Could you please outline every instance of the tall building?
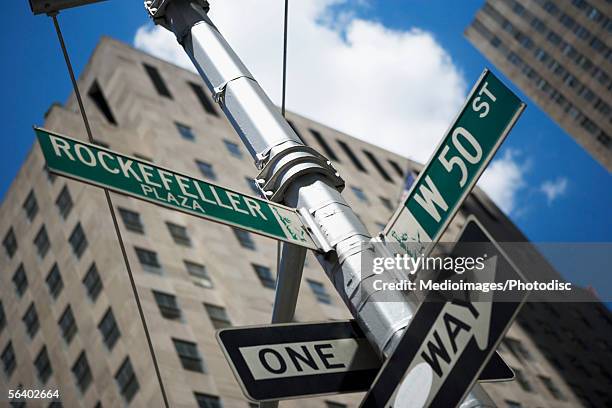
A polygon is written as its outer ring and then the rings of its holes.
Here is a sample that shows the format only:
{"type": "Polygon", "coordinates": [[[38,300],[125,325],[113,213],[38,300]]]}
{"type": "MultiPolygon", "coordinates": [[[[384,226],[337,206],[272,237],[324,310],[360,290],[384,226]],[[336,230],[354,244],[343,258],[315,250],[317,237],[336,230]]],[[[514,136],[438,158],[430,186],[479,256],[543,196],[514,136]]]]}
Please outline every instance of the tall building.
{"type": "Polygon", "coordinates": [[[541,0],[487,0],[465,32],[466,37],[494,64],[546,112],[560,126],[609,171],[612,171],[612,7],[608,0],[571,0],[563,1],[541,0]]]}
{"type": "MultiPolygon", "coordinates": [[[[40,148],[35,143],[0,206],[0,397],[4,403],[9,388],[57,390],[64,407],[161,407],[161,395],[108,209],[101,189],[47,173],[40,148]]],[[[215,330],[230,325],[267,324],[270,320],[274,293],[276,246],[275,241],[120,195],[111,193],[161,372],[172,407],[243,408],[249,407],[214,337],[215,330]]],[[[246,150],[195,74],[141,52],[106,37],[99,44],[79,80],[97,144],[254,195],[252,178],[256,171],[246,150]]],[[[304,142],[327,156],[347,182],[344,195],[373,234],[381,230],[394,210],[407,170],[418,171],[420,166],[404,158],[292,113],[288,120],[304,142]]],[[[518,381],[485,386],[500,406],[574,407],[583,404],[572,385],[546,355],[550,344],[532,333],[544,326],[539,322],[533,331],[514,324],[500,352],[517,372],[518,381]]],[[[311,253],[307,259],[296,316],[300,322],[350,318],[349,313],[311,253]]],[[[574,328],[572,319],[556,317],[539,307],[527,314],[541,317],[550,325],[569,325],[569,332],[579,333],[589,351],[578,349],[573,355],[580,360],[588,351],[608,375],[612,363],[609,352],[612,329],[609,314],[584,313],[592,329],[574,328]],[[608,349],[607,354],[592,347],[599,342],[608,349]]],[[[474,190],[446,234],[446,241],[456,236],[468,214],[476,214],[498,240],[525,241],[521,233],[479,189],[474,190]]],[[[53,104],[45,115],[44,126],[53,131],[85,140],[85,132],[73,94],[64,105],[53,104]]],[[[334,408],[358,405],[361,395],[336,395],[283,402],[283,406],[334,408]]],[[[595,372],[588,382],[606,392],[605,377],[595,372]]],[[[47,401],[27,401],[27,406],[61,406],[47,401]]],[[[550,275],[560,277],[550,267],[550,275]]]]}

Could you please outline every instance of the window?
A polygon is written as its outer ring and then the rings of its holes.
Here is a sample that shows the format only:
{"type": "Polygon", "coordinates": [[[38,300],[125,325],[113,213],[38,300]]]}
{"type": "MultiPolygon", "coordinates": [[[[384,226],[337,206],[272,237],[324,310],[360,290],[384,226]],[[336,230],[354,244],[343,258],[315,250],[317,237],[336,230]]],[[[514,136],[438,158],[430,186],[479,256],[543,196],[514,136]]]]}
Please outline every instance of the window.
{"type": "Polygon", "coordinates": [[[228,327],[231,327],[231,322],[225,308],[205,303],[204,306],[207,312],[212,324],[215,329],[220,329],[228,327]]]}
{"type": "Polygon", "coordinates": [[[98,139],[93,139],[92,143],[95,145],[106,148],[110,148],[110,145],[107,143],[98,139]]]}
{"type": "Polygon", "coordinates": [[[26,332],[27,332],[30,338],[33,338],[37,333],[40,326],[39,321],[34,302],[32,302],[26,311],[22,319],[26,328],[26,332]]]}
{"type": "Polygon", "coordinates": [[[388,159],[388,162],[391,166],[396,172],[399,176],[399,177],[403,178],[404,176],[404,172],[401,166],[395,161],[391,159],[388,159]]]}
{"type": "Polygon", "coordinates": [[[312,129],[309,129],[314,138],[316,139],[319,144],[322,148],[325,154],[328,158],[337,162],[340,162],[338,158],[334,152],[331,148],[323,138],[321,134],[317,131],[312,129]]]}
{"type": "Polygon", "coordinates": [[[238,144],[235,143],[228,140],[224,140],[224,143],[229,153],[235,157],[239,157],[238,158],[242,157],[242,152],[238,144]]]}
{"type": "Polygon", "coordinates": [[[48,286],[49,291],[51,295],[56,300],[62,290],[64,286],[62,278],[57,263],[55,263],[52,267],[46,278],[46,282],[48,286]]]}
{"type": "Polygon", "coordinates": [[[23,208],[29,221],[31,222],[34,218],[38,212],[39,207],[38,206],[36,198],[33,190],[31,190],[23,204],[23,208]]]}
{"type": "Polygon", "coordinates": [[[166,222],[169,231],[175,243],[181,245],[187,246],[191,246],[191,241],[187,231],[186,227],[171,223],[172,222],[166,222]]]}
{"type": "Polygon", "coordinates": [[[246,231],[236,228],[232,228],[233,231],[240,244],[242,247],[250,249],[255,250],[255,243],[252,239],[252,237],[250,233],[246,231]]]}
{"type": "Polygon", "coordinates": [[[17,243],[16,236],[15,236],[13,228],[11,227],[5,236],[3,240],[3,245],[10,259],[11,258],[12,258],[15,253],[17,249],[17,243]]]}
{"type": "Polygon", "coordinates": [[[200,355],[196,344],[191,342],[177,339],[172,339],[177,353],[184,369],[191,371],[204,372],[203,360],[200,355]]]}
{"type": "Polygon", "coordinates": [[[115,375],[116,380],[121,394],[128,403],[131,401],[139,389],[139,384],[128,355],[123,362],[115,375]]]}
{"type": "Polygon", "coordinates": [[[153,160],[151,158],[141,154],[137,153],[133,153],[133,156],[144,161],[146,161],[152,163],[153,163],[153,160]]]}
{"type": "Polygon", "coordinates": [[[367,173],[367,171],[360,160],[359,159],[345,142],[340,140],[337,140],[337,141],[341,148],[350,159],[354,165],[358,170],[362,172],[367,173]]]}
{"type": "Polygon", "coordinates": [[[57,176],[49,171],[48,166],[47,168],[46,163],[43,167],[43,170],[46,175],[47,179],[49,183],[53,184],[57,176]]]}
{"type": "Polygon", "coordinates": [[[159,95],[172,99],[172,96],[157,68],[147,64],[143,64],[144,67],[156,90],[159,95]]]}
{"type": "Polygon", "coordinates": [[[139,261],[144,270],[152,273],[161,274],[161,266],[158,260],[157,253],[143,248],[135,247],[135,251],[137,255],[139,261]]]}
{"type": "Polygon", "coordinates": [[[60,215],[65,219],[68,217],[73,206],[73,202],[69,190],[66,184],[62,189],[56,200],[56,204],[59,210],[60,215]]]}
{"type": "Polygon", "coordinates": [[[47,351],[46,346],[43,346],[41,350],[37,356],[34,362],[37,371],[38,377],[42,384],[46,384],[47,380],[48,380],[52,373],[52,369],[51,365],[47,351]]]}
{"type": "Polygon", "coordinates": [[[118,208],[121,217],[126,228],[130,231],[140,233],[144,233],[144,227],[141,220],[139,213],[123,208],[118,208]]]}
{"type": "Polygon", "coordinates": [[[88,91],[88,96],[94,103],[99,111],[109,123],[113,125],[117,125],[117,123],[112,112],[108,103],[97,80],[94,81],[88,91]]]}
{"type": "Polygon", "coordinates": [[[10,377],[16,367],[16,359],[13,347],[10,341],[1,353],[0,357],[3,363],[3,368],[4,372],[9,379],[10,377]]]}
{"type": "Polygon", "coordinates": [[[213,284],[211,279],[207,271],[205,266],[200,264],[185,260],[184,261],[185,266],[189,274],[195,278],[194,283],[199,286],[207,288],[212,288],[213,284]]]}
{"type": "Polygon", "coordinates": [[[0,335],[6,326],[6,316],[2,302],[1,300],[0,303],[0,335]]]}
{"type": "Polygon", "coordinates": [[[327,292],[324,285],[320,282],[308,279],[307,280],[309,285],[315,296],[319,302],[327,304],[331,304],[331,300],[330,296],[327,292]]]}
{"type": "Polygon", "coordinates": [[[98,325],[98,328],[102,334],[103,340],[108,349],[112,350],[120,336],[120,332],[119,328],[115,319],[111,308],[109,307],[98,325]]]}
{"type": "Polygon", "coordinates": [[[193,141],[195,140],[195,136],[192,130],[192,128],[186,125],[176,122],[175,121],[175,125],[179,133],[182,137],[182,138],[188,140],[193,141]]]}
{"type": "Polygon", "coordinates": [[[520,403],[510,400],[505,400],[506,406],[508,408],[522,408],[522,406],[520,403]]]}
{"type": "Polygon", "coordinates": [[[206,95],[203,88],[199,85],[189,81],[189,85],[195,94],[201,104],[201,105],[206,112],[215,116],[218,116],[218,114],[214,107],[212,103],[206,95]]]}
{"type": "Polygon", "coordinates": [[[543,382],[547,389],[555,399],[559,400],[563,400],[567,399],[565,397],[560,390],[553,382],[549,377],[543,376],[539,376],[540,380],[543,382]]]}
{"type": "Polygon", "coordinates": [[[515,371],[515,376],[518,383],[523,390],[528,392],[532,392],[534,390],[533,389],[523,371],[515,368],[513,368],[514,373],[515,371]]]}
{"type": "Polygon", "coordinates": [[[392,204],[390,200],[387,198],[380,196],[379,197],[379,198],[384,207],[391,211],[395,210],[394,209],[392,204]]]}
{"type": "Polygon", "coordinates": [[[253,264],[253,267],[255,271],[263,286],[265,287],[275,289],[275,279],[271,272],[270,268],[261,265],[253,264]]]}
{"type": "Polygon", "coordinates": [[[44,258],[48,251],[50,246],[50,242],[44,225],[42,225],[35,238],[34,243],[37,248],[38,255],[42,258],[44,258]]]}
{"type": "Polygon", "coordinates": [[[344,404],[336,402],[330,401],[325,401],[326,408],[345,408],[348,407],[344,404]]]}
{"type": "Polygon", "coordinates": [[[79,390],[84,394],[91,382],[92,378],[91,372],[86,356],[85,351],[82,351],[72,367],[72,371],[75,377],[79,390]]]}
{"type": "Polygon", "coordinates": [[[224,408],[219,397],[206,394],[198,393],[194,393],[198,408],[224,408]]]}
{"type": "Polygon", "coordinates": [[[73,338],[77,331],[77,326],[70,305],[68,305],[64,311],[58,322],[63,337],[67,344],[70,344],[73,338]]]}
{"type": "Polygon", "coordinates": [[[83,279],[83,283],[86,289],[88,295],[93,302],[95,302],[97,298],[103,287],[103,285],[95,263],[92,263],[88,271],[83,279]]]}
{"type": "Polygon", "coordinates": [[[533,358],[529,352],[520,341],[512,338],[507,337],[502,341],[512,353],[520,360],[532,360],[533,358]]]}
{"type": "Polygon", "coordinates": [[[156,291],[153,291],[153,294],[161,314],[164,318],[171,319],[180,319],[181,315],[181,311],[179,307],[175,296],[170,294],[165,293],[156,291]]]}
{"type": "Polygon", "coordinates": [[[261,192],[255,180],[249,177],[245,177],[245,180],[252,193],[257,196],[261,196],[261,192]]]}
{"type": "Polygon", "coordinates": [[[209,179],[212,180],[216,180],[217,177],[214,171],[212,164],[198,160],[196,160],[196,163],[201,173],[204,177],[209,179]]]}
{"type": "Polygon", "coordinates": [[[28,286],[28,281],[27,277],[23,263],[21,263],[14,274],[12,280],[15,286],[17,294],[20,298],[24,293],[28,286]]]}
{"type": "Polygon", "coordinates": [[[363,190],[357,187],[353,186],[351,186],[351,189],[356,197],[361,201],[365,203],[367,203],[369,202],[363,190]]]}
{"type": "Polygon", "coordinates": [[[368,158],[372,164],[377,170],[383,179],[389,182],[393,182],[389,174],[386,170],[378,160],[374,154],[366,150],[363,150],[364,153],[368,158]]]}
{"type": "Polygon", "coordinates": [[[74,229],[69,237],[69,241],[72,247],[74,253],[79,259],[87,247],[88,243],[80,222],[79,222],[74,229]]]}

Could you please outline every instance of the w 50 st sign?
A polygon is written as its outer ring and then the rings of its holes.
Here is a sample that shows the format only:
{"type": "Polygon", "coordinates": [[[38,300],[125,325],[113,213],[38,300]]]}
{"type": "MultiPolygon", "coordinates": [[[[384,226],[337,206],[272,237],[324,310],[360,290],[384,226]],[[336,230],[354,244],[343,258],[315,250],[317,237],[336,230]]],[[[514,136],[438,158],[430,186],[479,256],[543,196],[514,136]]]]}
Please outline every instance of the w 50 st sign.
{"type": "Polygon", "coordinates": [[[406,252],[416,249],[418,253],[423,251],[428,252],[439,239],[466,196],[471,190],[525,107],[524,103],[496,77],[489,71],[485,69],[466,101],[458,116],[414,184],[402,206],[398,209],[385,229],[384,234],[392,244],[397,244],[406,252]],[[412,243],[424,243],[416,246],[412,243]]]}

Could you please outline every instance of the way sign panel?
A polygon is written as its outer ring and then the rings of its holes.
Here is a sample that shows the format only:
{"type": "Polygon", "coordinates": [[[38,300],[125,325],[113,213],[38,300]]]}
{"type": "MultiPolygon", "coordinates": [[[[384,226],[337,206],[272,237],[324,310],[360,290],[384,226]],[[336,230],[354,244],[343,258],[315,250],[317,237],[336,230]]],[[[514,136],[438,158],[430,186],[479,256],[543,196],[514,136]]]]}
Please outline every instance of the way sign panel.
{"type": "Polygon", "coordinates": [[[384,234],[390,242],[399,244],[400,248],[410,254],[407,243],[423,243],[418,253],[425,249],[427,253],[439,239],[461,204],[469,193],[526,106],[517,96],[489,71],[485,69],[452,126],[415,182],[402,205],[396,212],[385,229],[384,234]]]}
{"type": "MultiPolygon", "coordinates": [[[[521,306],[526,296],[524,292],[460,292],[449,300],[440,297],[440,293],[431,291],[419,308],[391,357],[385,362],[371,389],[363,401],[361,407],[370,408],[407,408],[438,407],[443,408],[454,407],[463,400],[488,362],[521,306]]],[[[474,256],[475,247],[480,255],[487,254],[484,269],[463,274],[459,279],[475,282],[504,282],[508,280],[524,280],[520,272],[474,218],[470,217],[453,252],[454,256],[474,256]],[[478,243],[478,245],[462,246],[461,243],[478,243]]]]}
{"type": "Polygon", "coordinates": [[[286,399],[310,396],[364,391],[368,389],[379,370],[382,363],[359,328],[355,321],[338,321],[333,322],[286,324],[231,328],[223,329],[218,332],[217,336],[223,350],[247,398],[256,401],[286,399]]]}
{"type": "Polygon", "coordinates": [[[313,249],[318,248],[309,235],[296,210],[268,201],[241,193],[157,166],[151,163],[123,155],[104,148],[60,135],[38,128],[34,128],[49,170],[55,173],[109,189],[114,191],[203,218],[248,230],[263,235],[313,249]]]}

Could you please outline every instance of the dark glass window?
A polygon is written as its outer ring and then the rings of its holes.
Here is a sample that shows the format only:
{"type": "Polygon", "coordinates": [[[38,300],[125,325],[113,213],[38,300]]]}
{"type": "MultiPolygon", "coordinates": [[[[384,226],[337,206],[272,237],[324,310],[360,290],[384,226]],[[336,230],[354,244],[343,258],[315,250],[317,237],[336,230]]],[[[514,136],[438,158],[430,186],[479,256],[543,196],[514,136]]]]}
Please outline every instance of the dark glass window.
{"type": "Polygon", "coordinates": [[[379,196],[379,198],[384,207],[391,211],[395,210],[394,209],[393,205],[389,199],[381,196],[379,196]]]}
{"type": "Polygon", "coordinates": [[[88,243],[84,232],[80,222],[75,226],[75,227],[70,236],[69,241],[72,247],[74,253],[79,259],[87,247],[88,243]]]}
{"type": "Polygon", "coordinates": [[[143,248],[135,247],[135,251],[137,255],[139,261],[144,270],[152,273],[161,274],[161,265],[158,260],[157,253],[143,248]]]}
{"type": "Polygon", "coordinates": [[[360,188],[353,186],[351,186],[351,189],[356,197],[361,201],[366,203],[370,202],[369,201],[364,191],[360,188]]]}
{"type": "Polygon", "coordinates": [[[168,319],[180,319],[181,315],[181,311],[178,304],[175,296],[173,295],[157,291],[153,291],[154,297],[159,309],[162,316],[168,319]]]}
{"type": "Polygon", "coordinates": [[[222,402],[219,397],[211,395],[200,393],[195,392],[194,394],[198,407],[199,408],[223,408],[222,402]]]}
{"type": "Polygon", "coordinates": [[[40,326],[39,321],[38,315],[36,310],[34,302],[32,302],[26,311],[22,319],[24,323],[27,332],[30,338],[33,338],[37,333],[40,326]]]}
{"type": "Polygon", "coordinates": [[[73,338],[77,331],[77,327],[75,319],[69,304],[64,311],[58,322],[63,337],[67,344],[70,344],[73,338]]]}
{"type": "Polygon", "coordinates": [[[65,219],[68,217],[73,206],[73,202],[69,190],[66,184],[62,189],[58,196],[56,200],[56,204],[59,210],[60,215],[65,219]]]}
{"type": "Polygon", "coordinates": [[[331,303],[331,298],[329,294],[326,290],[324,285],[320,282],[308,279],[307,280],[310,287],[318,301],[322,303],[329,304],[331,303]]]}
{"type": "Polygon", "coordinates": [[[94,103],[100,112],[111,125],[117,125],[117,123],[110,107],[107,101],[97,80],[94,81],[88,91],[88,96],[94,103]]]}
{"type": "Polygon", "coordinates": [[[363,150],[364,153],[368,158],[372,164],[377,170],[383,179],[389,182],[393,181],[390,176],[389,174],[375,156],[370,152],[366,150],[363,150]]]}
{"type": "Polygon", "coordinates": [[[505,400],[506,406],[508,408],[522,408],[522,405],[518,402],[510,400],[505,400]]]}
{"type": "Polygon", "coordinates": [[[57,176],[49,171],[48,166],[47,168],[46,163],[43,167],[43,170],[46,175],[48,181],[52,184],[53,184],[57,176]]]}
{"type": "Polygon", "coordinates": [[[0,301],[0,335],[6,326],[6,313],[5,313],[2,301],[0,301]]]}
{"type": "Polygon", "coordinates": [[[188,140],[193,141],[195,140],[195,136],[191,127],[188,126],[177,122],[175,122],[175,125],[178,131],[182,138],[188,140]]]}
{"type": "Polygon", "coordinates": [[[312,129],[309,129],[311,133],[323,150],[325,154],[328,158],[337,162],[340,162],[334,151],[331,148],[324,139],[320,132],[317,131],[312,129]]]}
{"type": "Polygon", "coordinates": [[[28,281],[27,277],[23,263],[21,263],[18,267],[12,278],[12,280],[15,286],[17,295],[21,297],[24,293],[28,286],[28,281]]]}
{"type": "Polygon", "coordinates": [[[348,407],[344,404],[336,402],[330,401],[325,401],[326,407],[327,408],[345,408],[348,407]]]}
{"type": "Polygon", "coordinates": [[[203,88],[199,85],[189,81],[189,85],[199,101],[201,105],[206,112],[215,116],[219,116],[213,105],[211,101],[206,95],[203,88]]]}
{"type": "Polygon", "coordinates": [[[129,210],[124,208],[119,208],[119,212],[125,226],[128,230],[139,233],[144,233],[144,227],[141,220],[140,214],[134,211],[129,210]]]}
{"type": "Polygon", "coordinates": [[[46,278],[46,282],[51,295],[55,300],[59,296],[64,286],[62,278],[57,263],[55,263],[52,267],[46,278]]]}
{"type": "Polygon", "coordinates": [[[166,222],[167,227],[175,243],[181,245],[187,246],[191,246],[191,241],[187,231],[186,227],[175,224],[170,222],[166,222]]]}
{"type": "Polygon", "coordinates": [[[3,240],[3,245],[10,259],[11,258],[12,258],[16,251],[18,246],[15,234],[13,228],[11,227],[5,236],[3,240]]]}
{"type": "Polygon", "coordinates": [[[167,86],[157,68],[147,64],[143,64],[144,67],[156,90],[159,95],[172,99],[172,96],[167,86]]]}
{"type": "Polygon", "coordinates": [[[205,266],[200,264],[185,260],[184,262],[186,269],[191,276],[195,278],[194,283],[202,287],[208,288],[212,288],[213,286],[212,280],[207,271],[205,266]]]}
{"type": "Polygon", "coordinates": [[[91,300],[95,302],[97,298],[103,287],[103,285],[95,263],[92,263],[88,271],[83,279],[83,283],[91,300]]]}
{"type": "Polygon", "coordinates": [[[509,337],[503,338],[503,343],[515,356],[515,357],[521,361],[529,360],[533,360],[533,357],[520,341],[509,337]]]}
{"type": "Polygon", "coordinates": [[[265,287],[275,289],[275,279],[271,272],[270,268],[261,265],[253,264],[253,267],[255,271],[263,286],[265,287]]]}
{"type": "Polygon", "coordinates": [[[238,144],[235,143],[224,139],[224,143],[229,153],[234,156],[239,158],[242,157],[242,152],[238,144]]]}
{"type": "Polygon", "coordinates": [[[16,367],[16,359],[13,347],[10,341],[1,353],[0,357],[3,363],[3,369],[5,374],[9,379],[13,372],[16,367]]]}
{"type": "Polygon", "coordinates": [[[539,376],[540,379],[544,384],[547,389],[555,399],[560,400],[564,400],[566,399],[562,392],[561,391],[553,382],[550,378],[542,375],[539,376]]]}
{"type": "Polygon", "coordinates": [[[72,367],[72,371],[75,377],[79,390],[84,394],[91,382],[92,378],[91,372],[86,356],[85,351],[82,351],[72,367]]]}
{"type": "Polygon", "coordinates": [[[362,163],[349,146],[344,141],[338,140],[337,141],[338,143],[342,149],[347,155],[358,170],[362,172],[367,173],[367,169],[364,167],[362,163]]]}
{"type": "Polygon", "coordinates": [[[391,159],[388,159],[388,161],[391,166],[396,172],[399,176],[403,178],[404,176],[404,171],[400,165],[395,161],[391,159]]]}
{"type": "Polygon", "coordinates": [[[120,331],[117,323],[114,316],[111,308],[109,307],[105,314],[98,325],[98,328],[102,334],[103,340],[108,349],[112,350],[120,336],[120,331]]]}
{"type": "Polygon", "coordinates": [[[217,177],[212,165],[212,164],[198,160],[196,160],[196,165],[197,163],[198,168],[203,176],[211,180],[215,180],[217,177]]]}
{"type": "Polygon", "coordinates": [[[133,398],[139,389],[139,383],[136,376],[128,355],[123,362],[115,375],[116,380],[121,394],[125,399],[129,403],[133,398]]]}
{"type": "Polygon", "coordinates": [[[43,346],[41,350],[37,356],[34,362],[37,371],[38,377],[42,384],[46,384],[47,380],[48,380],[52,373],[52,368],[47,351],[46,346],[43,346]]]}
{"type": "Polygon", "coordinates": [[[261,192],[254,179],[253,179],[249,177],[245,177],[245,180],[249,188],[253,194],[257,196],[261,196],[261,192]]]}
{"type": "Polygon", "coordinates": [[[48,251],[50,247],[50,243],[46,229],[44,223],[39,230],[34,240],[34,243],[37,249],[38,255],[42,258],[44,258],[48,251]]]}
{"type": "Polygon", "coordinates": [[[236,228],[232,228],[233,231],[241,246],[245,248],[254,250],[255,248],[255,243],[252,238],[251,234],[247,231],[236,228]]]}
{"type": "Polygon", "coordinates": [[[215,329],[220,329],[228,327],[231,327],[231,322],[225,308],[218,306],[205,303],[204,302],[204,306],[210,319],[212,324],[215,329]]]}
{"type": "Polygon", "coordinates": [[[33,190],[31,190],[23,204],[23,208],[29,221],[32,221],[38,212],[39,207],[38,206],[36,198],[33,190]]]}
{"type": "Polygon", "coordinates": [[[200,372],[204,372],[204,366],[202,358],[199,353],[196,343],[191,342],[174,338],[172,339],[177,353],[184,369],[192,371],[200,372]]]}
{"type": "Polygon", "coordinates": [[[93,139],[92,143],[95,145],[106,148],[110,148],[110,145],[107,143],[98,139],[93,139]]]}
{"type": "Polygon", "coordinates": [[[512,368],[515,373],[515,377],[517,382],[524,391],[531,392],[533,391],[533,388],[522,370],[516,368],[512,368]]]}

